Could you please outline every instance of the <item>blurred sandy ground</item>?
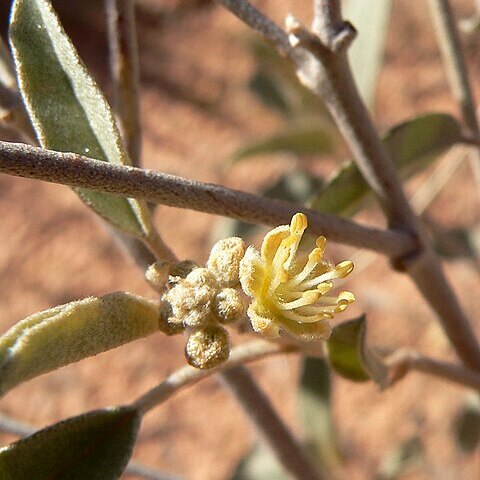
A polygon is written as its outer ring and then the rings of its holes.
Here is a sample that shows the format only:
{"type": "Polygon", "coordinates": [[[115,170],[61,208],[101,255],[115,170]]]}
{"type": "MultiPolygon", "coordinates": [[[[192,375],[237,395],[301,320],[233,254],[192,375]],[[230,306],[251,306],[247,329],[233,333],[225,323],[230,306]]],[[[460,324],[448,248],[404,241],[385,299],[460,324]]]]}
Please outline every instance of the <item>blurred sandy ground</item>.
{"type": "MultiPolygon", "coordinates": [[[[198,7],[178,9],[180,2],[138,1],[138,10],[142,79],[142,118],[144,125],[144,165],[149,168],[251,191],[294,166],[290,159],[249,161],[224,174],[222,162],[238,145],[281,128],[282,120],[259,104],[245,87],[255,65],[245,47],[248,32],[233,16],[203,1],[198,7]]],[[[0,175],[0,318],[2,331],[32,312],[83,297],[122,289],[153,297],[135,266],[120,253],[106,231],[69,188],[0,175]]],[[[474,479],[480,470],[480,459],[457,454],[451,436],[453,417],[466,392],[461,389],[415,373],[389,391],[380,394],[374,386],[335,379],[334,410],[350,462],[351,479],[371,479],[385,451],[413,435],[420,435],[426,446],[428,459],[426,467],[405,477],[411,479],[474,479]]],[[[1,411],[40,427],[94,408],[129,402],[183,364],[183,338],[164,338],[160,334],[57,371],[24,384],[2,399],[1,411]]],[[[214,379],[209,379],[170,400],[145,419],[134,456],[147,464],[195,480],[225,480],[254,438],[247,419],[214,379]]],[[[424,111],[456,112],[445,81],[424,2],[395,1],[375,119],[381,129],[424,111]]],[[[410,345],[437,357],[451,357],[450,349],[429,310],[406,278],[390,272],[387,261],[379,257],[370,267],[353,278],[349,285],[359,299],[351,313],[368,312],[370,338],[388,346],[410,345]]],[[[85,61],[107,92],[105,25],[100,2],[55,2],[66,26],[85,61]]],[[[156,214],[159,230],[180,257],[205,261],[211,243],[210,234],[218,219],[205,214],[159,207],[156,214]]],[[[252,370],[288,423],[300,432],[296,414],[297,359],[276,358],[258,363],[252,370]]],[[[462,226],[479,221],[479,210],[469,169],[465,164],[432,207],[432,215],[444,224],[462,226]]],[[[448,275],[479,332],[479,277],[466,261],[458,260],[447,264],[448,275]]],[[[280,22],[288,10],[307,22],[310,10],[308,1],[267,1],[256,3],[280,22]]],[[[333,160],[319,158],[316,170],[327,173],[335,167],[333,160]]],[[[353,250],[329,244],[330,257],[340,258],[353,250]]],[[[478,56],[471,55],[473,85],[479,85],[478,56]]],[[[360,217],[365,221],[382,223],[376,212],[360,217]]],[[[464,14],[470,2],[454,2],[464,14]]],[[[8,5],[1,6],[4,21],[8,5]]],[[[2,436],[3,444],[13,437],[2,436]]]]}

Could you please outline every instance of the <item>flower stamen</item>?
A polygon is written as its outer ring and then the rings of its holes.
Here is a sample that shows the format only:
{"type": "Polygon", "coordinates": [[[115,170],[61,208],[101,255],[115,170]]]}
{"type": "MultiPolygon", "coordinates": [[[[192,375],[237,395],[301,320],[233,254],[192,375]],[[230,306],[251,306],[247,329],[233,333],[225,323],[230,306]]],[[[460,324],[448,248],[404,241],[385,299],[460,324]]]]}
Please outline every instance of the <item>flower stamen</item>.
{"type": "Polygon", "coordinates": [[[278,336],[283,333],[292,335],[303,340],[311,340],[317,338],[328,338],[331,330],[328,320],[338,313],[345,310],[354,300],[354,295],[349,292],[342,292],[337,296],[325,296],[333,287],[333,279],[346,277],[353,269],[353,264],[350,260],[333,265],[323,260],[326,243],[325,236],[317,237],[316,246],[309,255],[297,255],[298,248],[308,223],[305,215],[300,213],[293,216],[290,226],[280,226],[268,233],[263,242],[260,254],[250,247],[240,264],[240,277],[242,289],[254,299],[247,312],[255,330],[269,336],[278,336]]]}

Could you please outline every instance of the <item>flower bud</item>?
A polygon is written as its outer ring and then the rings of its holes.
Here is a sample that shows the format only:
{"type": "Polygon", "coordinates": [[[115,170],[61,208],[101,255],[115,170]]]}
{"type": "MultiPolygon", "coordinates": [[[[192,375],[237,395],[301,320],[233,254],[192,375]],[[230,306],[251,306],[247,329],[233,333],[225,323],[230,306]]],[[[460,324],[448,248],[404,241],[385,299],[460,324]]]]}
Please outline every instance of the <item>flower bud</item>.
{"type": "Polygon", "coordinates": [[[218,241],[212,248],[207,264],[208,268],[215,276],[218,282],[221,287],[232,287],[238,285],[239,281],[239,264],[245,252],[245,245],[242,239],[237,237],[231,237],[218,241]]]}
{"type": "Polygon", "coordinates": [[[211,312],[210,308],[202,308],[198,307],[195,309],[191,310],[184,314],[182,318],[184,326],[188,327],[197,328],[204,327],[209,324],[216,323],[214,318],[211,312]]]}
{"type": "Polygon", "coordinates": [[[212,301],[215,296],[217,291],[215,278],[209,270],[204,268],[196,268],[166,293],[165,298],[172,306],[173,316],[178,318],[182,318],[193,310],[208,312],[212,301]]]}
{"type": "Polygon", "coordinates": [[[214,274],[207,268],[194,268],[185,278],[185,282],[192,286],[196,287],[203,286],[207,286],[213,289],[217,288],[217,281],[214,274]]]}
{"type": "Polygon", "coordinates": [[[245,312],[245,306],[238,292],[232,288],[224,288],[215,297],[212,305],[212,309],[215,315],[221,323],[228,324],[233,323],[240,319],[245,312]]]}
{"type": "Polygon", "coordinates": [[[227,360],[230,352],[228,332],[223,327],[212,325],[207,327],[194,330],[189,337],[185,349],[185,355],[189,364],[196,368],[203,369],[207,369],[215,367],[219,365],[227,360]]]}

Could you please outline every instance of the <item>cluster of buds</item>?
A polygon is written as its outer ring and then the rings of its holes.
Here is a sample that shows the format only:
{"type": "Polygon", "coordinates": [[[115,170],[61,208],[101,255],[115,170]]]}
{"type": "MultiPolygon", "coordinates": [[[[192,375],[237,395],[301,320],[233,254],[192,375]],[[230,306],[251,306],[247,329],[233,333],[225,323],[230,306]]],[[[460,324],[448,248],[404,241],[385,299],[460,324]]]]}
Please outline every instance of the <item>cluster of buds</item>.
{"type": "Polygon", "coordinates": [[[191,263],[182,262],[178,264],[168,266],[164,265],[151,267],[146,275],[152,280],[156,276],[157,280],[165,278],[165,270],[168,269],[167,291],[162,296],[160,327],[166,334],[174,334],[185,331],[189,334],[185,350],[186,359],[192,366],[202,369],[212,368],[227,360],[230,352],[228,333],[224,325],[232,324],[242,318],[245,312],[245,307],[239,292],[239,265],[246,249],[242,239],[234,237],[219,241],[215,244],[205,267],[198,267],[191,263]]]}
{"type": "Polygon", "coordinates": [[[343,312],[354,299],[352,292],[343,291],[336,295],[329,295],[334,279],[347,277],[353,269],[353,262],[345,261],[335,265],[323,259],[326,242],[325,237],[318,237],[315,248],[308,254],[297,251],[307,225],[307,218],[303,213],[294,215],[290,224],[277,227],[265,235],[260,252],[251,246],[246,249],[242,239],[233,237],[218,241],[212,249],[206,267],[199,267],[190,261],[173,264],[154,264],[147,272],[147,277],[153,284],[166,285],[167,290],[162,297],[160,321],[160,329],[169,335],[187,331],[188,337],[185,352],[187,360],[192,366],[202,369],[212,368],[227,360],[230,352],[228,331],[224,327],[241,319],[246,311],[240,293],[240,287],[251,299],[247,313],[254,331],[270,338],[286,335],[300,341],[327,340],[331,332],[330,321],[336,313],[343,312]]]}

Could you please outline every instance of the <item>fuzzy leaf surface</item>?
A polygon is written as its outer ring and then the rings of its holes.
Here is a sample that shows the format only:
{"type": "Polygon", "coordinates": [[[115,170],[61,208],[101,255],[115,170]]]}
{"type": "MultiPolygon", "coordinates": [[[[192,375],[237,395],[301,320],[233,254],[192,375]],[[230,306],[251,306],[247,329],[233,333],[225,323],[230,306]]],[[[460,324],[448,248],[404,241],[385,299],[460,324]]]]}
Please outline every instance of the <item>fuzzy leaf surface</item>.
{"type": "Polygon", "coordinates": [[[132,294],[120,292],[116,292],[100,297],[89,297],[34,314],[17,323],[0,338],[0,394],[3,394],[18,384],[42,374],[154,333],[158,330],[158,309],[155,303],[132,294]]]}

